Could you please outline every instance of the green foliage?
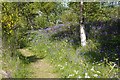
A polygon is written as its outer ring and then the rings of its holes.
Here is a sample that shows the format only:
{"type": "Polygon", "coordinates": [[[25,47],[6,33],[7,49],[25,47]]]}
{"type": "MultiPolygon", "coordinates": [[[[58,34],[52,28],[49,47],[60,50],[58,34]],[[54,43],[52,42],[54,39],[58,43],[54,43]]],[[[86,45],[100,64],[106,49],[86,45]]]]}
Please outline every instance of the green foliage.
{"type": "Polygon", "coordinates": [[[54,8],[55,7],[55,3],[53,2],[49,3],[51,2],[42,2],[44,3],[40,3],[40,5],[42,12],[43,12],[48,15],[54,8]]]}
{"type": "Polygon", "coordinates": [[[3,8],[2,6],[3,10],[2,8],[2,18],[1,23],[2,21],[2,27],[4,33],[3,32],[3,36],[4,34],[5,33],[6,34],[10,35],[14,34],[14,33],[13,29],[17,27],[14,25],[16,25],[19,18],[18,15],[18,9],[17,8],[15,9],[16,4],[15,3],[11,4],[13,3],[2,3],[3,8]],[[15,11],[14,12],[14,13],[11,12],[15,11]]]}
{"type": "MultiPolygon", "coordinates": [[[[22,2],[14,3],[15,2],[11,3],[4,2],[3,4],[2,2],[2,18],[1,23],[2,21],[2,26],[3,38],[4,36],[3,41],[6,43],[10,44],[15,47],[17,48],[21,47],[20,48],[26,47],[24,46],[27,46],[27,41],[28,41],[26,37],[27,36],[26,33],[27,30],[30,29],[32,24],[30,24],[32,19],[33,19],[34,16],[32,15],[34,14],[36,9],[32,10],[32,8],[35,8],[36,4],[30,3],[20,3],[22,2]]],[[[10,46],[9,44],[8,46],[10,46]]]]}
{"type": "Polygon", "coordinates": [[[12,2],[14,3],[3,2],[2,5],[2,20],[1,18],[2,26],[2,39],[3,47],[2,47],[5,52],[3,52],[3,61],[5,64],[3,65],[3,69],[6,71],[10,72],[11,76],[17,78],[26,78],[29,72],[27,69],[26,65],[24,64],[22,60],[20,60],[18,56],[15,56],[19,54],[18,50],[17,52],[17,48],[22,48],[26,46],[27,44],[26,32],[28,28],[28,21],[25,19],[27,18],[25,14],[22,12],[26,12],[28,9],[23,6],[28,5],[30,4],[24,3],[16,3],[12,2]]]}
{"type": "MultiPolygon", "coordinates": [[[[109,78],[118,77],[117,72],[118,72],[116,66],[115,60],[118,60],[117,53],[112,46],[114,45],[114,47],[118,45],[119,41],[119,36],[110,35],[102,36],[99,34],[103,32],[101,31],[93,30],[90,28],[89,32],[90,38],[87,42],[87,46],[83,47],[79,47],[79,44],[74,50],[74,46],[70,44],[73,43],[77,43],[79,37],[76,38],[76,36],[72,35],[73,36],[69,38],[65,38],[61,40],[49,40],[50,35],[52,34],[47,34],[43,31],[28,33],[26,32],[29,30],[33,27],[33,29],[36,29],[43,28],[55,25],[57,20],[62,20],[64,24],[69,24],[66,26],[68,26],[72,27],[68,30],[68,34],[71,33],[76,34],[74,35],[80,36],[75,31],[79,32],[79,28],[75,28],[77,24],[78,27],[78,25],[80,16],[80,4],[78,3],[69,3],[69,7],[68,8],[64,8],[61,4],[54,2],[44,2],[40,3],[32,2],[20,3],[22,2],[14,3],[9,3],[6,2],[2,3],[2,18],[1,23],[2,21],[3,43],[3,49],[8,50],[3,56],[5,63],[8,63],[5,67],[4,69],[10,71],[8,70],[12,71],[12,76],[20,78],[21,77],[27,77],[26,75],[28,70],[26,70],[26,66],[27,65],[22,62],[29,63],[30,60],[31,59],[22,55],[17,52],[16,51],[17,48],[23,48],[27,46],[31,46],[29,48],[35,55],[36,56],[40,58],[46,58],[51,61],[51,63],[55,64],[56,69],[55,72],[59,72],[60,73],[62,78],[109,78]],[[105,46],[110,47],[104,49],[107,50],[103,53],[100,52],[100,49],[105,46]],[[99,40],[95,40],[94,34],[96,35],[99,40]],[[43,13],[38,15],[39,11],[43,13]],[[112,57],[108,58],[109,55],[112,55],[112,57]],[[113,51],[109,52],[110,48],[113,51]],[[75,38],[75,40],[72,40],[72,38],[75,38]],[[21,58],[24,61],[20,61],[21,58]],[[15,59],[13,56],[14,53],[15,59]],[[30,45],[27,43],[31,43],[30,45]],[[16,57],[17,54],[17,59],[16,57]],[[16,60],[17,62],[14,61],[16,60]],[[20,66],[21,68],[18,67],[20,66]]],[[[83,7],[84,7],[83,13],[86,24],[88,22],[94,23],[92,22],[100,21],[104,22],[113,19],[111,18],[117,19],[118,15],[118,10],[117,12],[118,7],[100,7],[100,3],[97,2],[93,3],[89,3],[85,2],[83,7]]],[[[64,31],[57,36],[61,38],[61,34],[65,33],[64,31]]],[[[111,22],[110,26],[115,24],[113,24],[111,22]]],[[[105,30],[108,31],[110,30],[105,30]]]]}
{"type": "MultiPolygon", "coordinates": [[[[115,18],[115,14],[117,18],[118,16],[118,7],[112,7],[112,8],[108,6],[107,7],[103,6],[105,7],[99,7],[103,5],[100,4],[100,2],[92,2],[94,3],[90,2],[92,3],[88,2],[84,2],[83,6],[84,10],[83,13],[85,21],[86,22],[88,22],[93,21],[91,22],[98,21],[106,21],[111,19],[112,17],[113,19],[113,14],[115,18]]],[[[75,11],[73,12],[78,14],[78,18],[80,13],[78,12],[80,12],[79,7],[80,7],[80,3],[79,2],[75,3],[76,2],[71,2],[67,4],[71,7],[69,8],[75,11]]]]}
{"type": "MultiPolygon", "coordinates": [[[[9,50],[5,50],[7,51],[3,52],[2,59],[3,63],[2,68],[5,72],[6,70],[12,78],[27,78],[30,74],[30,70],[26,67],[29,65],[24,64],[22,60],[17,57],[11,57],[10,54],[9,50]]],[[[18,51],[17,50],[16,54],[20,53],[18,51]]]]}
{"type": "Polygon", "coordinates": [[[63,24],[70,23],[72,24],[70,25],[75,25],[78,21],[78,15],[77,14],[72,12],[73,11],[67,10],[63,12],[61,16],[61,20],[65,23],[63,24]]]}
{"type": "Polygon", "coordinates": [[[50,26],[48,24],[50,23],[47,22],[47,18],[44,16],[39,16],[35,18],[35,24],[37,24],[35,28],[37,29],[41,28],[45,28],[45,27],[50,26]]]}
{"type": "Polygon", "coordinates": [[[29,48],[29,50],[31,50],[34,54],[35,55],[39,58],[43,58],[46,57],[47,53],[47,48],[46,47],[48,42],[45,35],[41,33],[37,32],[32,32],[30,36],[28,37],[30,38],[34,38],[30,40],[32,41],[29,43],[32,43],[29,48]],[[47,40],[44,40],[44,43],[42,43],[44,38],[45,39],[47,40]],[[40,43],[42,44],[38,44],[38,42],[40,43]],[[37,36],[36,37],[36,35],[37,35],[37,36]]]}
{"type": "Polygon", "coordinates": [[[60,17],[60,15],[56,15],[52,13],[49,17],[50,19],[49,26],[53,26],[56,25],[57,21],[60,17]]]}
{"type": "Polygon", "coordinates": [[[46,57],[46,59],[50,60],[51,63],[55,65],[55,69],[54,72],[59,72],[61,78],[111,78],[118,77],[117,73],[118,71],[119,70],[115,67],[116,65],[116,63],[111,61],[109,63],[107,58],[103,57],[105,59],[101,59],[102,57],[102,55],[98,52],[100,44],[95,42],[92,40],[86,41],[88,42],[86,47],[80,47],[75,50],[72,46],[73,45],[69,44],[67,39],[65,39],[61,41],[50,41],[48,36],[49,35],[43,32],[39,32],[39,36],[35,37],[35,40],[33,40],[31,45],[32,47],[30,48],[29,49],[35,52],[38,52],[37,56],[45,55],[46,57]],[[36,47],[33,47],[34,45],[36,47]]]}

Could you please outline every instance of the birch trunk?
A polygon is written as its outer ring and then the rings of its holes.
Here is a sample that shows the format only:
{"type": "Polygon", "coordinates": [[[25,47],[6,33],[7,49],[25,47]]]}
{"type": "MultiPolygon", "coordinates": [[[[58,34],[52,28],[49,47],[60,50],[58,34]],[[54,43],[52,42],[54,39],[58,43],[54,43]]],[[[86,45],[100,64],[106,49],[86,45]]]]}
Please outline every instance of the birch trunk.
{"type": "Polygon", "coordinates": [[[86,36],[84,28],[85,27],[83,23],[84,23],[83,20],[83,0],[81,0],[80,5],[80,36],[81,42],[81,46],[85,46],[86,44],[86,36]]]}

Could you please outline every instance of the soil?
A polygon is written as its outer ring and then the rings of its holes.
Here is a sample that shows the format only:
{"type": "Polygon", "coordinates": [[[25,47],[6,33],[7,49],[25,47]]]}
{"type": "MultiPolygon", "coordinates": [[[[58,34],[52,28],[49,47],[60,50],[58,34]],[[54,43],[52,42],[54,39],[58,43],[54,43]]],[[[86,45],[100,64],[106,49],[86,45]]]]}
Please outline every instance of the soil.
{"type": "MultiPolygon", "coordinates": [[[[38,59],[37,61],[30,63],[29,68],[31,72],[30,78],[58,78],[58,74],[56,73],[54,73],[54,66],[51,64],[50,63],[48,60],[44,58],[45,59],[38,59]]],[[[28,57],[33,55],[33,54],[30,50],[26,49],[20,49],[20,51],[24,56],[28,57]]]]}

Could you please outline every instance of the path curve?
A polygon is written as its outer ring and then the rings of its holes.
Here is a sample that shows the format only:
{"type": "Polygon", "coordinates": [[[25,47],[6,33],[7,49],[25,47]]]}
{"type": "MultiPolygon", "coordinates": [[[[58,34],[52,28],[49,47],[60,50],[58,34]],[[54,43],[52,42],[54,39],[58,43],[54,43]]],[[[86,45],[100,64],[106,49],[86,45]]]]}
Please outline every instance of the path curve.
{"type": "MultiPolygon", "coordinates": [[[[58,78],[58,74],[56,73],[54,73],[54,69],[53,65],[49,63],[46,59],[40,59],[35,62],[30,63],[29,67],[28,65],[29,69],[31,69],[31,74],[33,75],[30,75],[30,78],[58,78]]],[[[27,49],[20,49],[20,51],[24,56],[28,56],[33,55],[31,51],[27,49]]]]}

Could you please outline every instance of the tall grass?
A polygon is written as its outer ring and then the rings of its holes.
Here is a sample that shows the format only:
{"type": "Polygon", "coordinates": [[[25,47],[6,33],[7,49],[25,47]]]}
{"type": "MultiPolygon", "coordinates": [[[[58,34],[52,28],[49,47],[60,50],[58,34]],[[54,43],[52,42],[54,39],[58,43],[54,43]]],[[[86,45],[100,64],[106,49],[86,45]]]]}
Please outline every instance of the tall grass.
{"type": "MultiPolygon", "coordinates": [[[[28,64],[22,63],[24,62],[20,59],[18,58],[20,57],[15,56],[17,57],[11,57],[9,53],[9,51],[5,51],[7,52],[4,52],[2,56],[2,60],[3,64],[2,65],[2,69],[7,72],[10,77],[15,78],[27,78],[28,77],[30,72],[29,68],[27,68],[28,64]]],[[[16,53],[21,53],[17,51],[16,53]]],[[[4,77],[4,76],[3,75],[3,77],[4,77]]]]}
{"type": "Polygon", "coordinates": [[[69,43],[67,39],[64,39],[60,41],[56,40],[55,41],[51,41],[49,38],[50,34],[45,33],[41,32],[38,32],[35,37],[34,40],[31,41],[31,47],[28,48],[33,51],[37,56],[42,57],[46,57],[51,63],[55,65],[55,69],[54,72],[58,72],[62,78],[118,78],[118,68],[116,68],[116,63],[111,61],[109,62],[107,61],[108,59],[100,54],[99,49],[100,44],[96,43],[91,40],[89,40],[86,47],[82,47],[80,46],[76,49],[74,49],[71,43],[69,43]]]}

